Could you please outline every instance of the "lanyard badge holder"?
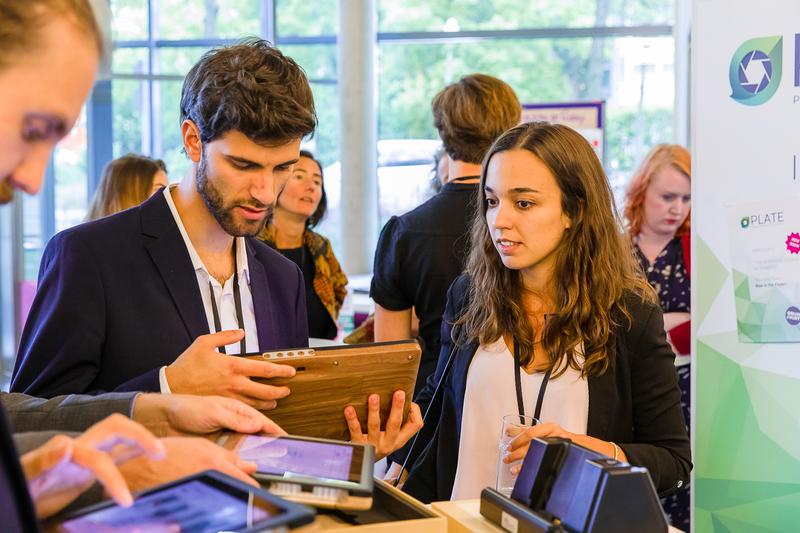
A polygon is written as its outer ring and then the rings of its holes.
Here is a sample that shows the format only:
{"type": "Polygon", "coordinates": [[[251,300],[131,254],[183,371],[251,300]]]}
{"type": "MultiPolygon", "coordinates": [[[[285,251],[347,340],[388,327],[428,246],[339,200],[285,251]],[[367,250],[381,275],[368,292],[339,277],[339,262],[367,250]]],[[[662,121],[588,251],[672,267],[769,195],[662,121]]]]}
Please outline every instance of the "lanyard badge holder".
{"type": "MultiPolygon", "coordinates": [[[[239,280],[238,269],[237,238],[234,238],[233,244],[234,266],[233,286],[235,311],[239,329],[244,330],[244,323],[239,280]]],[[[209,280],[208,286],[210,294],[212,313],[214,322],[215,332],[221,332],[222,328],[219,310],[216,301],[213,286],[209,280]]],[[[244,355],[247,353],[246,348],[246,335],[240,340],[240,355],[244,355]]],[[[219,347],[220,353],[226,354],[225,346],[219,347]]]]}
{"type": "MultiPolygon", "coordinates": [[[[515,382],[516,396],[518,407],[518,412],[520,416],[520,422],[524,423],[525,410],[524,405],[524,401],[521,383],[521,367],[518,344],[515,338],[514,343],[515,382]]],[[[551,374],[551,369],[548,369],[544,375],[540,386],[534,411],[533,418],[538,421],[540,418],[543,401],[546,390],[551,374]]]]}

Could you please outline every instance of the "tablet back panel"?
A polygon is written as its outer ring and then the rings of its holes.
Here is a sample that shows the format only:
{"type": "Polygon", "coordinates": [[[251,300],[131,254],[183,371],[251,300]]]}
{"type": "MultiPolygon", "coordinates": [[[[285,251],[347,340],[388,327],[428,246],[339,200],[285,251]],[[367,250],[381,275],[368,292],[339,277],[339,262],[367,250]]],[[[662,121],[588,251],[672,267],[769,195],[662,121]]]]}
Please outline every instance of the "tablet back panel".
{"type": "Polygon", "coordinates": [[[264,413],[290,434],[330,439],[349,440],[350,436],[343,413],[345,406],[352,405],[356,410],[362,429],[366,433],[367,421],[367,398],[372,393],[380,394],[382,429],[389,414],[392,394],[397,390],[403,390],[406,394],[404,414],[405,419],[414,390],[421,352],[419,344],[414,340],[405,341],[344,346],[294,349],[268,352],[251,358],[294,366],[297,372],[294,378],[273,378],[262,381],[272,385],[287,385],[292,393],[286,398],[279,400],[277,408],[264,413]]]}

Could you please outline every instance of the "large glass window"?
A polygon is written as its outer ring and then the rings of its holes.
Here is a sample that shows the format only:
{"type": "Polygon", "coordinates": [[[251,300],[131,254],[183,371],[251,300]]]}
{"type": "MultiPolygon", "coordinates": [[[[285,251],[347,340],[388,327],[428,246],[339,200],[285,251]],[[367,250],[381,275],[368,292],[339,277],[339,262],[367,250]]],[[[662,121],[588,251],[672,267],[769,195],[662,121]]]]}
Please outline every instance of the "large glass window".
{"type": "Polygon", "coordinates": [[[425,32],[532,29],[541,28],[580,28],[614,26],[671,25],[674,18],[674,0],[538,0],[534,2],[522,2],[518,0],[406,0],[399,2],[388,0],[379,0],[379,32],[425,32]]]}
{"type": "Polygon", "coordinates": [[[172,180],[178,180],[189,168],[189,161],[182,152],[179,117],[180,94],[183,77],[205,52],[218,45],[235,42],[243,37],[254,36],[268,37],[271,32],[278,35],[278,46],[302,66],[310,79],[315,96],[320,122],[316,135],[307,144],[326,166],[338,161],[338,97],[336,79],[336,57],[335,32],[338,21],[335,1],[318,4],[293,0],[274,2],[274,12],[270,12],[271,2],[248,0],[111,0],[115,43],[112,74],[113,110],[113,154],[115,158],[131,151],[164,159],[172,180]],[[278,31],[273,32],[268,23],[273,17],[278,23],[278,31]],[[294,44],[281,44],[281,39],[294,44]]]}
{"type": "MultiPolygon", "coordinates": [[[[430,112],[430,100],[442,87],[468,73],[483,72],[505,79],[525,103],[605,100],[605,166],[618,198],[638,162],[653,144],[673,141],[675,44],[672,35],[676,0],[543,0],[533,3],[517,0],[378,0],[377,70],[378,104],[378,183],[380,225],[392,215],[411,210],[430,194],[431,155],[439,143],[430,112]]],[[[35,284],[43,245],[53,233],[83,221],[97,173],[109,159],[132,151],[165,159],[172,181],[180,179],[189,167],[180,136],[179,101],[183,77],[205,51],[249,35],[270,38],[307,71],[316,102],[320,125],[314,137],[303,144],[323,162],[330,212],[320,228],[340,254],[340,125],[337,69],[338,1],[312,2],[305,0],[110,0],[113,46],[110,89],[111,107],[107,115],[89,109],[54,154],[46,186],[39,197],[23,199],[15,236],[6,227],[0,233],[0,250],[19,254],[18,281],[35,284]],[[105,141],[105,150],[97,150],[97,139],[105,141]]],[[[15,313],[19,308],[19,286],[0,293],[0,314],[8,315],[13,291],[15,313]]],[[[10,261],[0,261],[0,281],[11,280],[10,261]]],[[[2,328],[2,348],[8,356],[8,328],[2,328]]],[[[12,220],[10,207],[0,211],[3,222],[12,220]]]]}
{"type": "MultiPolygon", "coordinates": [[[[501,78],[513,87],[523,103],[606,101],[604,164],[618,199],[622,198],[626,184],[636,166],[653,144],[672,141],[672,115],[674,107],[674,43],[671,27],[674,17],[674,0],[576,0],[569,2],[547,0],[537,3],[536,9],[520,9],[520,3],[512,0],[487,0],[480,2],[461,0],[412,0],[401,2],[380,1],[379,72],[379,148],[405,140],[414,142],[417,151],[431,159],[430,141],[439,139],[432,122],[430,103],[434,95],[446,85],[469,73],[480,72],[501,78]]],[[[385,168],[380,168],[380,222],[419,204],[428,193],[430,167],[418,163],[415,156],[408,164],[379,158],[395,167],[393,180],[385,168]]]]}
{"type": "Polygon", "coordinates": [[[86,113],[84,109],[75,126],[65,139],[60,142],[55,151],[52,162],[54,178],[54,226],[53,230],[57,232],[83,222],[88,206],[87,157],[87,132],[86,113]]]}

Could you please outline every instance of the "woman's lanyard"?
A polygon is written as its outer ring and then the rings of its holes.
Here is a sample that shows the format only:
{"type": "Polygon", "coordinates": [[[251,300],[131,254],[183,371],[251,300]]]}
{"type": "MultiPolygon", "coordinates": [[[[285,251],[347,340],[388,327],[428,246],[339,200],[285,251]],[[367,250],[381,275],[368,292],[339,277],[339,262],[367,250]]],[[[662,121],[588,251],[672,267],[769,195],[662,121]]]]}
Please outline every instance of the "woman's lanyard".
{"type": "MultiPolygon", "coordinates": [[[[235,237],[233,243],[234,267],[233,288],[235,309],[238,327],[244,331],[244,324],[242,307],[238,274],[238,268],[236,239],[235,237]]],[[[222,332],[221,322],[213,287],[209,280],[209,286],[213,318],[214,322],[215,332],[222,332]]],[[[246,354],[246,335],[240,340],[240,355],[246,354]]],[[[226,354],[225,346],[221,346],[219,349],[221,353],[226,354]]]]}
{"type": "MultiPolygon", "coordinates": [[[[524,425],[525,410],[521,382],[521,367],[518,344],[514,338],[515,383],[518,411],[520,418],[520,423],[524,425]]],[[[546,389],[551,373],[551,369],[548,369],[544,375],[540,386],[533,416],[534,419],[539,420],[544,397],[546,389]]]]}

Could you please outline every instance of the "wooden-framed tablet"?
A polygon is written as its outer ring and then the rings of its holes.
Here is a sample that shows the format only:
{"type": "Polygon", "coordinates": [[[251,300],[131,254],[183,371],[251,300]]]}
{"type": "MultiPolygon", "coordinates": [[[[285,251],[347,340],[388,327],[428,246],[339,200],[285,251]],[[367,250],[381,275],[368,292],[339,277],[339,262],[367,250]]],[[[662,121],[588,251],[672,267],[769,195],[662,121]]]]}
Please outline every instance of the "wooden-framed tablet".
{"type": "Polygon", "coordinates": [[[219,442],[224,447],[235,451],[241,459],[253,462],[258,466],[254,477],[270,492],[288,500],[323,508],[332,508],[344,510],[366,510],[372,507],[374,456],[374,448],[370,445],[307,437],[229,434],[222,437],[219,442]]]}
{"type": "Polygon", "coordinates": [[[146,491],[138,495],[131,507],[126,508],[109,501],[88,507],[45,524],[45,532],[74,533],[89,531],[190,531],[194,533],[215,533],[219,531],[233,531],[247,533],[266,530],[285,529],[311,523],[314,518],[314,511],[304,506],[284,500],[262,489],[251,486],[217,471],[206,471],[146,491]]]}
{"type": "Polygon", "coordinates": [[[404,420],[407,415],[414,388],[422,350],[416,340],[368,344],[277,350],[247,357],[294,366],[297,372],[293,378],[270,378],[262,381],[271,385],[287,385],[292,392],[289,396],[279,400],[276,409],[264,412],[289,434],[337,440],[349,440],[350,436],[343,413],[345,406],[352,405],[355,409],[363,430],[367,429],[367,398],[372,394],[380,394],[381,425],[384,426],[390,410],[393,392],[400,390],[405,392],[404,420]]]}

